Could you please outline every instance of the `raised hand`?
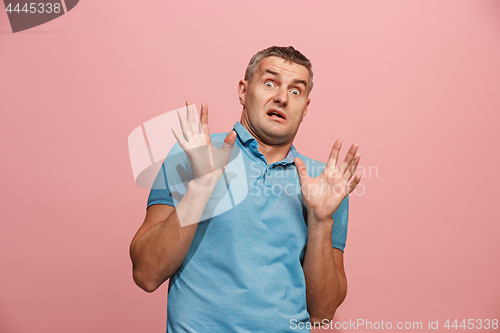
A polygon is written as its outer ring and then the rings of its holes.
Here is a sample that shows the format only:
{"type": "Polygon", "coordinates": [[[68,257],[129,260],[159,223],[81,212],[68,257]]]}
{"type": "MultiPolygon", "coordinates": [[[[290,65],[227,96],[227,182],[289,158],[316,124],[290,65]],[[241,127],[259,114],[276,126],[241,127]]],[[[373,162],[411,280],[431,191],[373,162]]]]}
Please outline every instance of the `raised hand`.
{"type": "Polygon", "coordinates": [[[226,136],[223,146],[219,149],[214,146],[211,141],[208,123],[208,108],[206,104],[202,103],[200,118],[200,122],[196,126],[194,108],[191,102],[187,100],[186,105],[187,111],[185,116],[182,110],[178,111],[179,120],[181,125],[182,136],[176,128],[172,128],[173,133],[178,143],[185,152],[190,160],[193,173],[193,181],[203,186],[214,186],[217,181],[223,173],[226,166],[227,166],[236,137],[236,132],[232,131],[226,136]]]}
{"type": "Polygon", "coordinates": [[[343,199],[355,189],[361,180],[361,175],[358,174],[349,182],[354,174],[360,159],[360,154],[357,152],[358,144],[354,143],[349,150],[344,161],[338,169],[336,166],[338,157],[342,144],[342,140],[338,139],[335,143],[324,171],[317,177],[309,177],[304,162],[299,158],[295,158],[295,163],[299,177],[303,201],[308,210],[309,218],[319,222],[329,220],[333,214],[340,205],[343,199]]]}

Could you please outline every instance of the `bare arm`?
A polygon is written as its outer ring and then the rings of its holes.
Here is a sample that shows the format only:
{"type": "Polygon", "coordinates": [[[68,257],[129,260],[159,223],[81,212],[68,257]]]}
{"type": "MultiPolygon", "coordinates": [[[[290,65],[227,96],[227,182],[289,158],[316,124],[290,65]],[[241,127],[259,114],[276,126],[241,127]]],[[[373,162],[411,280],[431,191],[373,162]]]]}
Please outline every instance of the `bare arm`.
{"type": "Polygon", "coordinates": [[[187,254],[185,248],[189,248],[197,226],[197,223],[189,228],[181,228],[178,222],[177,214],[173,206],[163,205],[153,205],[148,208],[144,222],[135,235],[131,243],[130,250],[130,254],[133,266],[133,278],[136,284],[142,289],[148,292],[156,290],[165,280],[169,278],[180,265],[179,260],[187,254]],[[177,261],[171,262],[175,257],[174,252],[178,252],[177,261]]]}
{"type": "Polygon", "coordinates": [[[332,247],[331,232],[333,225],[333,220],[322,225],[319,225],[316,229],[312,227],[308,229],[308,238],[303,267],[306,283],[306,293],[308,309],[311,323],[319,323],[322,325],[333,319],[336,310],[346,297],[347,291],[347,281],[344,269],[343,260],[343,251],[332,247]]]}
{"type": "Polygon", "coordinates": [[[132,240],[130,248],[130,254],[133,265],[133,279],[139,287],[148,292],[156,290],[161,284],[175,273],[184,260],[188,252],[204,208],[212,192],[210,188],[197,187],[195,183],[190,182],[186,193],[176,208],[166,205],[153,205],[148,208],[144,222],[132,240]],[[197,222],[182,226],[180,222],[188,220],[197,222]]]}
{"type": "Polygon", "coordinates": [[[176,208],[166,205],[153,205],[148,208],[144,222],[132,240],[130,248],[130,254],[133,265],[133,279],[139,287],[148,292],[152,292],[175,273],[185,259],[190,247],[198,225],[206,205],[218,180],[222,175],[236,138],[236,133],[230,132],[226,138],[223,147],[218,149],[211,145],[208,126],[208,110],[206,103],[202,105],[199,128],[195,123],[195,115],[194,110],[189,108],[190,102],[186,102],[188,109],[186,118],[183,113],[179,113],[183,135],[174,129],[174,134],[178,142],[190,159],[193,172],[193,179],[189,183],[185,194],[176,208]]]}

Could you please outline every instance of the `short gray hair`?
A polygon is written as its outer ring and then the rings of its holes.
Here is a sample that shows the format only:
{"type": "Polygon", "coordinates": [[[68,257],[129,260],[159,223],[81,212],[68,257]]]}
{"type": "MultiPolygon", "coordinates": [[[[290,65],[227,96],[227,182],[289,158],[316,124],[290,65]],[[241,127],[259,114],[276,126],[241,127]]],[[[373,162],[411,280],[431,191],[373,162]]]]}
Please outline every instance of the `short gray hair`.
{"type": "Polygon", "coordinates": [[[293,46],[285,47],[272,46],[259,52],[252,57],[246,69],[245,74],[245,79],[250,83],[252,79],[255,72],[256,72],[261,61],[265,58],[273,56],[281,58],[291,63],[295,63],[306,67],[309,73],[309,88],[308,95],[312,89],[313,85],[313,78],[312,65],[310,61],[300,52],[292,47],[293,46]]]}

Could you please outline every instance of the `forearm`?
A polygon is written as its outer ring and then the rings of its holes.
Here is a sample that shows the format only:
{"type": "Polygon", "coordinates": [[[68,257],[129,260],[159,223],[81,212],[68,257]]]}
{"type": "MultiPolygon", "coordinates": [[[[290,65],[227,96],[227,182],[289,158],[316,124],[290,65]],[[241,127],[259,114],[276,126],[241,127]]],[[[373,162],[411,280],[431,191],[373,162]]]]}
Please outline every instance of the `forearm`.
{"type": "Polygon", "coordinates": [[[198,186],[194,182],[190,182],[185,194],[179,203],[169,216],[154,216],[162,222],[156,224],[141,234],[136,236],[132,242],[130,249],[130,253],[133,265],[133,271],[134,279],[139,286],[146,291],[151,292],[158,288],[161,284],[175,273],[184,260],[188,252],[204,209],[212,192],[213,187],[198,186]]]}
{"type": "Polygon", "coordinates": [[[331,238],[331,233],[333,225],[333,219],[319,223],[311,220],[311,217],[308,222],[308,237],[303,267],[306,283],[307,308],[311,318],[311,322],[320,322],[325,319],[329,320],[333,319],[335,311],[345,298],[347,291],[347,285],[344,273],[337,268],[334,255],[331,238]]]}

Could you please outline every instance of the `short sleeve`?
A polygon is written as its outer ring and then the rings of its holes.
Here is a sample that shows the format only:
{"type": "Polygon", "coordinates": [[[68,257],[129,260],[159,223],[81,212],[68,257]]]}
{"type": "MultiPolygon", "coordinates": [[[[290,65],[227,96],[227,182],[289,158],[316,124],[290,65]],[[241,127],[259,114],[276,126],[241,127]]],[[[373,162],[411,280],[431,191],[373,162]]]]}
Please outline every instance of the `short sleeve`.
{"type": "Polygon", "coordinates": [[[343,251],[346,244],[348,221],[349,199],[348,195],[341,203],[339,207],[332,216],[334,223],[332,230],[332,243],[333,247],[337,248],[343,251]]]}
{"type": "Polygon", "coordinates": [[[164,160],[159,171],[154,181],[148,198],[147,207],[156,204],[165,204],[175,207],[179,202],[187,189],[187,185],[192,177],[191,167],[187,156],[177,142],[169,152],[167,156],[164,160]]]}
{"type": "Polygon", "coordinates": [[[157,204],[164,204],[174,206],[174,201],[171,195],[167,179],[166,172],[165,162],[163,162],[151,188],[147,203],[147,208],[152,205],[157,204]]]}

